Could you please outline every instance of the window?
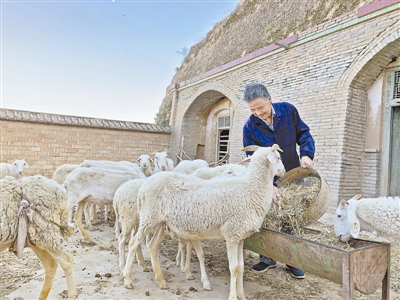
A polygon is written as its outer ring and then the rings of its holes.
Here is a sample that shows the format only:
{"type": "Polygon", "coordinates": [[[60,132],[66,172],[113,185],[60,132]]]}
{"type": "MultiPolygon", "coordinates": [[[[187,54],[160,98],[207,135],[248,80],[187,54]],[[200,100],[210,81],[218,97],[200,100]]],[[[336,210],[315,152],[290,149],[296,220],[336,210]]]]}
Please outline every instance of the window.
{"type": "MultiPolygon", "coordinates": [[[[220,117],[218,120],[218,136],[217,145],[218,149],[217,153],[217,159],[218,161],[224,158],[228,153],[229,138],[230,128],[230,117],[228,116],[226,117],[220,117]]],[[[223,163],[227,163],[226,159],[223,163]]]]}
{"type": "Polygon", "coordinates": [[[219,126],[217,127],[221,128],[230,127],[230,117],[222,117],[220,118],[219,119],[219,126]]]}
{"type": "Polygon", "coordinates": [[[394,74],[394,82],[393,95],[393,99],[400,99],[400,71],[395,71],[394,74]]]}

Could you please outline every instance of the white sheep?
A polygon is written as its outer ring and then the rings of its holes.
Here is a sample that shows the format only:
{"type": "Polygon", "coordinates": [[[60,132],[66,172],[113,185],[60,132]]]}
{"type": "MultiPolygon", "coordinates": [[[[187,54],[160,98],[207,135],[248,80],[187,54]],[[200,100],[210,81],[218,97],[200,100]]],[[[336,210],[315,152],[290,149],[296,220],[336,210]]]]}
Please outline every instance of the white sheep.
{"type": "MultiPolygon", "coordinates": [[[[190,174],[193,176],[207,180],[219,177],[238,176],[243,176],[246,171],[246,166],[237,164],[226,164],[212,168],[209,168],[207,163],[207,167],[201,167],[196,169],[192,172],[188,172],[185,174],[190,174]]],[[[187,280],[193,280],[194,278],[191,272],[190,263],[193,246],[192,241],[185,241],[179,237],[179,244],[177,253],[176,258],[176,264],[181,267],[181,269],[185,274],[187,280]],[[186,258],[185,255],[185,249],[186,251],[186,258]]],[[[246,256],[253,258],[257,256],[255,253],[249,250],[245,249],[246,256]]],[[[204,261],[199,260],[200,268],[205,270],[204,261]]],[[[184,171],[178,170],[178,173],[183,173],[191,167],[189,163],[188,169],[187,167],[181,169],[184,171]]],[[[197,249],[201,249],[201,244],[196,245],[197,249]]],[[[172,171],[176,171],[177,168],[181,163],[172,171]]],[[[211,290],[209,287],[204,289],[211,290]]],[[[189,160],[184,162],[190,162],[189,160]]],[[[197,165],[201,166],[201,163],[197,165]]]]}
{"type": "Polygon", "coordinates": [[[245,165],[233,164],[227,164],[225,169],[220,175],[220,177],[227,177],[232,176],[239,177],[244,176],[247,170],[247,168],[245,165]]]}
{"type": "MultiPolygon", "coordinates": [[[[70,173],[80,165],[76,164],[63,164],[56,169],[52,176],[53,181],[54,180],[58,183],[62,185],[64,182],[68,174],[70,173]]],[[[71,224],[73,221],[74,207],[72,207],[69,212],[68,222],[71,224]]],[[[90,217],[89,216],[89,212],[87,206],[85,209],[85,219],[90,217]]]]}
{"type": "Polygon", "coordinates": [[[246,161],[250,160],[245,176],[237,177],[232,176],[209,181],[182,174],[172,172],[155,174],[145,181],[139,191],[138,200],[140,223],[138,231],[129,244],[129,251],[124,271],[124,286],[132,289],[132,264],[138,247],[150,231],[155,233],[148,247],[156,280],[162,290],[168,288],[162,274],[158,259],[158,248],[165,234],[163,227],[167,226],[174,234],[186,240],[213,239],[223,238],[226,242],[231,276],[229,300],[245,299],[243,287],[243,274],[244,270],[243,249],[244,240],[255,232],[259,231],[265,216],[270,207],[273,193],[273,179],[275,175],[281,176],[285,171],[278,152],[279,146],[275,144],[271,147],[260,147],[254,146],[246,147],[244,151],[256,151],[246,161]]]}
{"type": "MultiPolygon", "coordinates": [[[[68,174],[72,172],[75,169],[81,166],[78,164],[63,164],[56,169],[52,176],[52,179],[56,181],[57,183],[62,184],[63,184],[68,174]]],[[[90,223],[90,214],[89,209],[92,208],[95,212],[95,206],[93,206],[89,204],[85,206],[85,219],[88,219],[90,223]]],[[[74,207],[72,207],[69,213],[68,222],[71,224],[73,221],[74,207]]],[[[97,218],[96,214],[92,211],[92,215],[95,223],[97,222],[97,218]]]]}
{"type": "Polygon", "coordinates": [[[29,166],[25,159],[20,160],[16,159],[12,164],[6,163],[0,163],[0,179],[4,178],[6,176],[14,176],[12,177],[18,178],[22,176],[25,168],[29,168],[29,166]]]}
{"type": "MultiPolygon", "coordinates": [[[[72,172],[75,168],[79,167],[79,164],[63,164],[56,169],[52,176],[52,179],[56,181],[58,183],[62,185],[64,182],[68,174],[72,172]]],[[[73,223],[73,218],[74,208],[72,208],[72,209],[69,213],[69,223],[73,223]]],[[[90,204],[85,207],[85,218],[89,218],[89,208],[90,204]]]]}
{"type": "MultiPolygon", "coordinates": [[[[140,167],[135,163],[127,161],[120,161],[114,162],[116,161],[98,160],[84,160],[80,165],[80,167],[94,167],[106,169],[115,169],[129,171],[133,171],[137,173],[141,178],[146,178],[146,175],[142,171],[140,167]]],[[[85,219],[89,219],[89,215],[88,210],[91,209],[91,214],[94,223],[98,223],[98,221],[96,209],[97,205],[88,204],[85,210],[85,219]]],[[[110,211],[113,207],[106,204],[104,214],[106,222],[109,219],[110,211]]],[[[90,219],[89,222],[90,224],[90,219]]]]}
{"type": "MultiPolygon", "coordinates": [[[[129,180],[141,178],[136,172],[122,171],[110,168],[111,169],[104,169],[92,167],[87,168],[83,167],[82,168],[78,167],[69,174],[64,182],[68,198],[67,203],[68,209],[78,206],[75,214],[74,221],[86,242],[91,243],[93,242],[82,226],[82,213],[86,203],[98,205],[111,205],[116,191],[123,183],[129,180]]],[[[85,220],[88,229],[93,230],[89,220],[85,220]]]]}
{"type": "MultiPolygon", "coordinates": [[[[116,216],[115,225],[115,233],[118,239],[119,259],[119,265],[122,272],[125,265],[125,245],[131,234],[133,235],[139,224],[139,214],[137,208],[137,197],[139,189],[145,180],[143,179],[133,179],[135,180],[130,180],[122,184],[117,190],[114,196],[113,205],[116,216]]],[[[137,255],[138,262],[144,272],[150,272],[147,267],[140,246],[137,251],[137,255]]]]}
{"type": "Polygon", "coordinates": [[[154,166],[153,173],[157,173],[163,171],[171,171],[174,169],[174,165],[173,161],[169,158],[168,159],[168,154],[164,151],[162,152],[154,152],[155,157],[154,160],[154,166]]]}
{"type": "MultiPolygon", "coordinates": [[[[115,229],[115,234],[118,239],[119,261],[119,265],[122,273],[125,265],[125,243],[130,240],[130,235],[134,235],[139,225],[139,215],[137,207],[137,197],[139,189],[145,180],[141,179],[135,179],[126,182],[119,187],[114,195],[113,206],[116,214],[115,229]]],[[[188,280],[195,280],[190,269],[190,256],[188,256],[188,260],[184,261],[186,256],[182,255],[182,262],[180,261],[176,264],[182,266],[182,271],[184,271],[188,280]]],[[[140,247],[138,247],[137,256],[137,261],[144,272],[150,271],[147,267],[140,247]]],[[[184,240],[180,240],[178,249],[179,257],[186,246],[188,253],[192,250],[193,246],[191,242],[186,244],[184,240]]],[[[200,259],[201,269],[205,271],[204,258],[202,262],[200,259]]]]}
{"type": "Polygon", "coordinates": [[[218,166],[214,167],[200,168],[194,171],[191,175],[195,177],[200,178],[207,180],[220,176],[226,169],[230,169],[232,165],[244,167],[245,166],[234,164],[225,164],[218,166]]]}
{"type": "Polygon", "coordinates": [[[133,171],[137,173],[141,178],[146,178],[145,174],[144,174],[139,166],[135,163],[134,163],[127,161],[116,161],[118,162],[103,160],[85,160],[79,165],[82,167],[88,167],[107,168],[112,168],[121,169],[129,171],[133,171]]]}
{"type": "MultiPolygon", "coordinates": [[[[244,176],[247,169],[245,165],[233,164],[223,164],[225,165],[214,167],[215,168],[204,167],[197,169],[191,173],[192,176],[200,178],[207,180],[211,180],[215,178],[221,177],[238,176],[244,176]]],[[[181,238],[179,241],[178,253],[177,251],[176,262],[177,266],[181,266],[181,270],[186,274],[186,279],[194,279],[191,273],[190,268],[190,260],[193,246],[191,242],[189,241],[185,243],[181,238]],[[186,259],[185,254],[184,249],[186,249],[186,259]]],[[[255,253],[249,250],[245,249],[245,252],[247,256],[252,258],[257,257],[255,253]]],[[[199,244],[198,247],[202,247],[199,244]]]]}
{"type": "Polygon", "coordinates": [[[64,182],[68,174],[72,172],[72,171],[80,165],[76,164],[64,164],[60,166],[53,172],[52,179],[54,180],[58,183],[62,185],[64,182]]]}
{"type": "MultiPolygon", "coordinates": [[[[181,266],[181,270],[185,272],[186,278],[190,280],[194,279],[190,271],[190,257],[192,250],[192,243],[189,241],[185,241],[179,237],[179,242],[177,254],[176,259],[177,266],[181,266]],[[187,254],[187,258],[185,261],[185,255],[184,251],[186,248],[187,254]]],[[[183,160],[178,163],[178,165],[171,171],[183,174],[191,174],[195,171],[199,169],[208,168],[208,164],[205,160],[199,159],[193,160],[183,160]]],[[[201,265],[201,260],[200,263],[201,265]]]]}
{"type": "Polygon", "coordinates": [[[183,174],[191,174],[196,170],[202,168],[208,168],[208,163],[204,160],[200,159],[196,159],[194,160],[182,160],[173,170],[173,172],[175,172],[183,174]]]}
{"type": "Polygon", "coordinates": [[[390,241],[400,243],[400,197],[361,198],[361,195],[357,195],[349,200],[341,200],[336,210],[336,214],[334,222],[334,229],[336,236],[340,236],[341,241],[346,242],[352,237],[357,238],[360,231],[364,230],[372,233],[376,236],[382,236],[390,240],[390,241]]]}
{"type": "Polygon", "coordinates": [[[142,171],[145,175],[147,177],[151,176],[153,173],[152,169],[151,168],[151,163],[153,163],[153,161],[149,155],[145,154],[142,154],[136,161],[138,164],[139,162],[139,167],[140,167],[142,171]]]}
{"type": "Polygon", "coordinates": [[[67,238],[73,234],[73,228],[69,227],[67,220],[66,193],[65,189],[54,181],[39,175],[25,177],[18,181],[13,177],[8,176],[0,181],[0,209],[2,213],[0,215],[0,253],[8,248],[12,247],[18,258],[22,258],[24,247],[30,247],[42,263],[45,271],[45,278],[38,299],[47,299],[49,293],[52,287],[58,264],[60,264],[64,272],[68,288],[68,299],[76,299],[77,293],[74,272],[73,256],[63,249],[62,240],[67,238]]]}

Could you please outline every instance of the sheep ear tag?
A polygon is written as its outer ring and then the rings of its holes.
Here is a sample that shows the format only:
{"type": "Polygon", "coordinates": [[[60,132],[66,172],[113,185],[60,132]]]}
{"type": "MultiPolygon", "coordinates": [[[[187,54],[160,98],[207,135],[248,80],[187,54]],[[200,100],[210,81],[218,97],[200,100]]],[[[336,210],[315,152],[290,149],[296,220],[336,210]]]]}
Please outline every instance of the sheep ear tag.
{"type": "Polygon", "coordinates": [[[348,214],[347,216],[348,228],[353,238],[357,238],[360,232],[360,223],[356,215],[356,211],[357,203],[354,201],[347,201],[349,202],[348,211],[347,209],[348,214]]]}

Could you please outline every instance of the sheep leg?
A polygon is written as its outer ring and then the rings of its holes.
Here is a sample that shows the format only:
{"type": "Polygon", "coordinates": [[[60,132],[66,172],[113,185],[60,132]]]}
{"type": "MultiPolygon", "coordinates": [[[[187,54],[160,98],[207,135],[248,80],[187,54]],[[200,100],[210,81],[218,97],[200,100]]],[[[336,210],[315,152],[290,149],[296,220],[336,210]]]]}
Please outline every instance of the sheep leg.
{"type": "Polygon", "coordinates": [[[74,207],[72,207],[72,208],[68,210],[68,222],[69,224],[73,224],[74,212],[74,207]]]}
{"type": "Polygon", "coordinates": [[[186,245],[187,242],[179,237],[178,238],[178,252],[176,258],[177,267],[178,266],[180,266],[182,272],[185,272],[185,251],[187,250],[186,245]]]}
{"type": "Polygon", "coordinates": [[[244,252],[243,250],[244,240],[243,240],[239,242],[238,247],[238,269],[239,271],[237,279],[237,291],[238,299],[245,299],[243,284],[244,266],[244,252]]]}
{"type": "Polygon", "coordinates": [[[105,221],[106,221],[110,220],[113,214],[113,206],[111,205],[105,205],[105,221]]]}
{"type": "MultiPolygon", "coordinates": [[[[130,222],[129,224],[125,224],[123,225],[128,225],[128,228],[125,229],[125,231],[123,227],[122,230],[124,232],[131,232],[131,236],[130,234],[129,238],[126,238],[126,242],[125,243],[129,242],[130,240],[134,238],[134,236],[137,232],[137,228],[133,228],[132,224],[130,222]]],[[[134,263],[137,262],[137,258],[138,254],[136,253],[135,257],[133,257],[133,261],[134,263]]],[[[141,251],[141,248],[140,249],[141,251]]]]}
{"type": "Polygon", "coordinates": [[[119,237],[121,233],[121,227],[120,227],[121,225],[119,221],[119,217],[117,212],[115,209],[115,225],[114,223],[115,228],[115,232],[116,238],[120,239],[119,238],[119,237]]]}
{"type": "Polygon", "coordinates": [[[125,265],[125,246],[127,237],[122,231],[119,235],[118,239],[119,257],[119,265],[122,273],[123,273],[125,265]]]}
{"type": "Polygon", "coordinates": [[[132,280],[132,270],[133,262],[137,252],[137,249],[145,238],[148,230],[142,229],[144,228],[139,228],[139,229],[136,235],[130,240],[128,249],[128,254],[125,265],[123,273],[124,281],[124,287],[129,289],[133,289],[132,280]]]}
{"type": "MultiPolygon", "coordinates": [[[[90,216],[90,210],[92,205],[88,203],[87,202],[84,208],[85,221],[87,229],[89,230],[93,230],[93,227],[91,223],[90,216]]],[[[76,213],[77,215],[77,212],[76,213]]]]}
{"type": "Polygon", "coordinates": [[[109,205],[105,205],[104,208],[104,220],[107,221],[109,220],[110,210],[109,205]]]}
{"type": "Polygon", "coordinates": [[[36,246],[32,246],[31,248],[33,252],[34,252],[41,262],[43,266],[45,273],[44,283],[43,283],[38,299],[47,299],[49,293],[52,287],[54,278],[55,276],[58,265],[57,261],[50,255],[47,251],[43,250],[36,246]]]}
{"type": "Polygon", "coordinates": [[[77,210],[75,214],[74,220],[76,225],[77,225],[78,229],[82,235],[86,242],[90,243],[94,243],[93,242],[87,233],[84,229],[82,223],[82,214],[86,204],[84,201],[80,201],[78,205],[77,210]]]}
{"type": "MultiPolygon", "coordinates": [[[[127,240],[129,240],[129,234],[126,233],[131,231],[133,236],[134,235],[134,231],[132,227],[133,226],[128,226],[128,228],[123,227],[123,228],[118,238],[119,254],[119,265],[122,272],[122,274],[124,269],[125,263],[125,245],[127,240]]],[[[135,262],[135,258],[137,258],[138,263],[141,267],[143,272],[149,272],[149,270],[145,262],[145,260],[143,256],[141,246],[137,248],[136,256],[133,258],[133,262],[135,262]]]]}
{"type": "Polygon", "coordinates": [[[68,299],[76,299],[77,295],[75,278],[74,273],[74,261],[73,256],[64,250],[62,250],[61,253],[50,251],[50,253],[54,258],[60,265],[62,268],[67,282],[68,292],[68,299]]]}
{"type": "Polygon", "coordinates": [[[116,218],[115,210],[113,206],[110,206],[111,212],[111,218],[117,219],[116,218]]]}
{"type": "Polygon", "coordinates": [[[158,257],[159,247],[165,235],[165,232],[163,226],[158,226],[152,238],[148,244],[148,250],[151,258],[152,268],[153,266],[153,271],[155,274],[155,279],[159,285],[160,289],[167,289],[169,288],[166,283],[163,277],[158,257]]]}
{"type": "MultiPolygon", "coordinates": [[[[204,253],[203,251],[199,240],[193,240],[192,242],[196,252],[197,256],[199,260],[200,267],[201,273],[201,282],[202,280],[204,290],[212,291],[211,285],[208,279],[208,277],[207,275],[204,261],[205,261],[204,257],[204,253]]],[[[190,258],[189,254],[188,252],[188,257],[190,258]]]]}
{"type": "Polygon", "coordinates": [[[91,225],[91,220],[93,220],[93,224],[97,224],[98,223],[97,212],[97,205],[91,204],[87,204],[87,209],[91,212],[87,215],[89,215],[88,220],[90,224],[90,230],[93,230],[92,223],[91,225]]]}
{"type": "MultiPolygon", "coordinates": [[[[185,247],[184,247],[180,250],[182,253],[182,258],[185,262],[184,267],[182,263],[181,268],[181,270],[185,272],[187,281],[188,280],[194,280],[194,277],[191,272],[190,267],[190,263],[192,250],[193,246],[191,241],[187,240],[186,243],[182,243],[182,245],[186,245],[186,252],[187,251],[186,255],[186,259],[185,260],[184,249],[185,247]]],[[[179,245],[181,245],[181,242],[179,242],[179,245]]]]}
{"type": "MultiPolygon", "coordinates": [[[[238,247],[238,243],[226,242],[228,259],[229,260],[230,278],[230,287],[229,300],[236,300],[238,299],[237,294],[237,279],[240,271],[239,270],[239,260],[238,255],[240,255],[238,251],[239,245],[238,247]]],[[[241,300],[245,300],[244,295],[242,295],[243,297],[238,298],[241,300]]],[[[243,252],[243,249],[240,250],[243,252]]]]}
{"type": "Polygon", "coordinates": [[[181,266],[181,257],[182,255],[180,244],[178,244],[178,249],[177,254],[175,259],[176,263],[176,267],[177,265],[178,267],[181,266]]]}
{"type": "Polygon", "coordinates": [[[143,272],[150,272],[150,271],[147,266],[145,262],[145,260],[142,251],[141,244],[140,244],[137,249],[137,251],[136,255],[139,266],[141,267],[143,272]]]}

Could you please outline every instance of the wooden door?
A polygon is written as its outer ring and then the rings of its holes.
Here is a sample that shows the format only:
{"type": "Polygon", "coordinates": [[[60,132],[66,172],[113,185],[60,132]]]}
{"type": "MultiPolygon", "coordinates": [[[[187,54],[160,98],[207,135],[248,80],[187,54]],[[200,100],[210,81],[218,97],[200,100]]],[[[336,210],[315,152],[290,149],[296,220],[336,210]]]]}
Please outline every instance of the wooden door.
{"type": "Polygon", "coordinates": [[[392,109],[391,140],[390,141],[391,146],[390,147],[390,173],[389,192],[389,196],[400,196],[400,106],[393,106],[392,109]]]}

